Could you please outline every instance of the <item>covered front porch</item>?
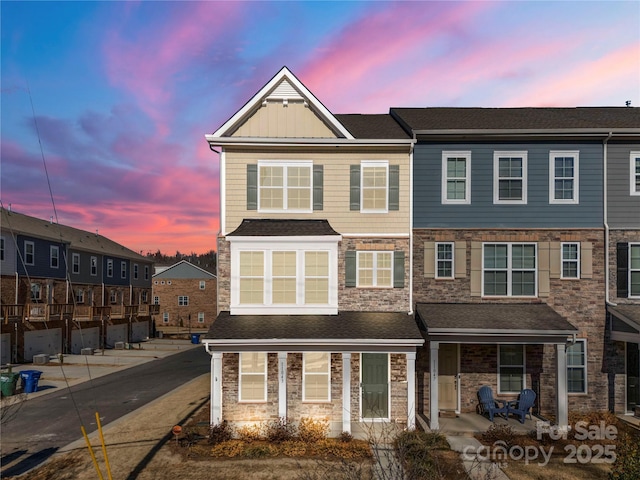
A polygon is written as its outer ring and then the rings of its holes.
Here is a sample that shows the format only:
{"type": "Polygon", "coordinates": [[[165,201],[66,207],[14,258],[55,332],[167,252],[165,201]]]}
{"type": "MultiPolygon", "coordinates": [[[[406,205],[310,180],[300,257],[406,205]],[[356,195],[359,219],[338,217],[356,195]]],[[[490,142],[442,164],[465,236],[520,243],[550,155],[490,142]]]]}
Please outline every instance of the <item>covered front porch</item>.
{"type": "MultiPolygon", "coordinates": [[[[495,417],[493,423],[485,416],[475,413],[461,413],[454,416],[448,417],[440,417],[438,427],[438,431],[445,435],[455,435],[470,436],[483,433],[490,429],[492,425],[501,426],[509,426],[517,434],[526,434],[536,429],[536,423],[542,420],[533,415],[531,419],[527,416],[523,425],[516,419],[510,416],[508,420],[502,417],[495,417]]],[[[429,420],[425,415],[417,415],[417,425],[425,431],[430,431],[429,420]]]]}
{"type": "MultiPolygon", "coordinates": [[[[636,305],[632,304],[619,304],[614,306],[609,304],[607,307],[607,327],[609,331],[611,341],[616,342],[621,342],[624,346],[624,413],[634,413],[635,408],[640,406],[640,304],[636,305]]],[[[616,411],[621,411],[619,407],[616,411]]]]}
{"type": "MultiPolygon", "coordinates": [[[[555,424],[562,428],[568,428],[567,345],[574,339],[578,332],[576,328],[546,304],[425,304],[417,304],[416,312],[426,340],[424,355],[428,358],[428,376],[423,385],[428,402],[422,413],[427,417],[430,429],[440,430],[447,415],[461,415],[475,409],[477,391],[483,385],[490,385],[496,398],[515,400],[522,389],[531,387],[535,375],[538,408],[542,400],[541,389],[550,387],[547,383],[553,382],[555,424]],[[555,364],[549,367],[551,352],[555,358],[555,364]],[[515,359],[506,363],[509,356],[515,359]]],[[[514,425],[520,422],[509,420],[514,425]]]]}

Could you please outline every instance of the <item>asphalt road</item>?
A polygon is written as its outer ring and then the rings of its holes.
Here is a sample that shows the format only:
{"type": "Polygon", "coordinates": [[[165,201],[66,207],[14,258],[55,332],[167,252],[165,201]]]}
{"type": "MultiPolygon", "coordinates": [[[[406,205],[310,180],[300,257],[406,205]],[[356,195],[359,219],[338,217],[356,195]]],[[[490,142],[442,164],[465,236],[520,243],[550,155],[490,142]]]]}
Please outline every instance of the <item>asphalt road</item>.
{"type": "Polygon", "coordinates": [[[1,478],[21,474],[40,464],[61,448],[82,437],[81,424],[88,434],[97,429],[95,413],[99,413],[103,428],[109,423],[143,406],[153,400],[177,388],[196,377],[208,372],[210,367],[210,357],[203,348],[196,348],[136,366],[83,383],[62,391],[38,397],[24,402],[15,418],[2,427],[1,478]],[[3,467],[11,463],[10,468],[3,467]]]}

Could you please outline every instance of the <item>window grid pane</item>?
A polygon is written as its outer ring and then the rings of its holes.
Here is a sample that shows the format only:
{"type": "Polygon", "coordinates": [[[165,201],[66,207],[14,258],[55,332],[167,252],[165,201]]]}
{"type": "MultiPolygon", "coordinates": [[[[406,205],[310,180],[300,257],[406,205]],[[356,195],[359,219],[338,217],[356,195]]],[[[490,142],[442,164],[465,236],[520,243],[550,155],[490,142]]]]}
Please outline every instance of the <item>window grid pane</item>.
{"type": "Polygon", "coordinates": [[[305,284],[304,288],[305,294],[305,304],[328,304],[328,299],[329,284],[328,277],[329,273],[328,264],[329,252],[305,252],[305,284]]]}
{"type": "Polygon", "coordinates": [[[483,294],[487,296],[535,296],[536,292],[537,271],[536,258],[536,246],[531,244],[484,244],[483,249],[483,294]]]}
{"type": "Polygon", "coordinates": [[[499,345],[499,388],[500,392],[520,392],[524,387],[524,349],[522,345],[499,345]]]}
{"type": "Polygon", "coordinates": [[[442,278],[453,278],[453,245],[449,243],[439,243],[436,250],[437,264],[437,277],[442,278]]]}
{"type": "Polygon", "coordinates": [[[304,353],[304,401],[329,401],[330,373],[330,353],[304,353]]]}
{"type": "Polygon", "coordinates": [[[387,207],[387,168],[382,166],[377,167],[367,166],[362,166],[362,207],[366,210],[385,210],[387,207]]]}
{"type": "Polygon", "coordinates": [[[523,159],[516,157],[500,157],[498,160],[498,195],[500,200],[521,200],[523,197],[523,159]]]}

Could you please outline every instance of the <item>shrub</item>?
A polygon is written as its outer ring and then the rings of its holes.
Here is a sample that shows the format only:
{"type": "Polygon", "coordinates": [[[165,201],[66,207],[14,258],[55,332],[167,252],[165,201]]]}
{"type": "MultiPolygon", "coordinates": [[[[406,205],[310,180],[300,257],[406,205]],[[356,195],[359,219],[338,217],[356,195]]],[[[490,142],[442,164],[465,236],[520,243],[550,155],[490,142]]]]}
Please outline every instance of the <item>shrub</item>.
{"type": "Polygon", "coordinates": [[[242,454],[246,447],[247,443],[241,440],[230,440],[225,442],[219,443],[213,446],[211,450],[211,455],[214,457],[224,457],[233,458],[238,456],[242,454]]]}
{"type": "Polygon", "coordinates": [[[326,438],[329,432],[329,422],[326,420],[314,420],[314,419],[305,417],[300,420],[298,428],[298,436],[303,442],[310,443],[314,443],[326,438]]]}
{"type": "Polygon", "coordinates": [[[264,424],[260,423],[254,423],[256,424],[244,425],[236,428],[236,433],[239,439],[248,442],[263,440],[265,439],[264,430],[264,424]]]}
{"type": "Polygon", "coordinates": [[[266,424],[266,439],[271,442],[276,443],[281,443],[293,439],[296,435],[297,430],[294,424],[288,422],[286,418],[282,417],[271,421],[266,424]]]}
{"type": "Polygon", "coordinates": [[[224,421],[219,424],[210,427],[208,439],[208,443],[213,445],[228,441],[232,439],[233,435],[232,428],[225,419],[224,421]]]}
{"type": "Polygon", "coordinates": [[[348,432],[344,431],[340,434],[339,438],[342,442],[347,443],[351,442],[354,438],[352,434],[348,432]]]}
{"type": "Polygon", "coordinates": [[[307,445],[301,441],[293,440],[283,442],[280,446],[280,453],[286,456],[291,457],[300,457],[305,455],[307,450],[307,445]]]}
{"type": "Polygon", "coordinates": [[[498,441],[502,441],[508,448],[512,446],[515,438],[515,433],[512,427],[508,425],[504,425],[492,424],[485,432],[481,434],[482,440],[486,443],[493,444],[498,441]]]}
{"type": "Polygon", "coordinates": [[[444,436],[436,432],[424,432],[415,430],[401,432],[394,441],[395,451],[403,466],[408,478],[437,478],[437,466],[430,452],[431,450],[449,448],[444,436]]]}
{"type": "Polygon", "coordinates": [[[277,455],[278,449],[272,445],[266,444],[258,444],[254,445],[247,445],[242,453],[242,457],[253,458],[262,458],[277,455]]]}
{"type": "Polygon", "coordinates": [[[640,478],[640,444],[639,446],[640,436],[636,433],[630,434],[626,432],[619,436],[616,448],[616,460],[613,464],[609,476],[609,480],[634,480],[640,478]]]}

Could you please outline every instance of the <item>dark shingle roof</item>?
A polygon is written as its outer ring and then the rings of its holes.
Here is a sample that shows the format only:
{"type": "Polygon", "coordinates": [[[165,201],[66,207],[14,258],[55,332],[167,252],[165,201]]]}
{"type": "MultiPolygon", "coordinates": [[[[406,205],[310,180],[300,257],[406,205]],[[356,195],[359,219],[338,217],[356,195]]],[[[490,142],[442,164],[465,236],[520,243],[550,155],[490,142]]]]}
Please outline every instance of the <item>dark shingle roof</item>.
{"type": "Polygon", "coordinates": [[[344,311],[334,315],[232,315],[228,312],[221,312],[204,338],[209,339],[264,340],[266,344],[270,340],[289,340],[302,339],[325,340],[369,339],[390,340],[411,340],[422,341],[422,336],[416,324],[413,316],[406,313],[390,312],[366,312],[344,311]]]}
{"type": "Polygon", "coordinates": [[[524,330],[537,331],[577,331],[574,326],[549,306],[545,304],[458,304],[425,303],[417,305],[417,313],[428,329],[446,329],[454,330],[463,329],[497,331],[524,330]]]}
{"type": "Polygon", "coordinates": [[[239,227],[226,236],[313,236],[340,235],[330,225],[327,220],[302,220],[294,219],[290,220],[268,219],[244,219],[239,227]]]}
{"type": "Polygon", "coordinates": [[[410,139],[411,137],[391,115],[387,114],[336,114],[335,117],[357,139],[410,139]]]}
{"type": "Polygon", "coordinates": [[[633,322],[640,326],[640,305],[627,305],[619,304],[615,306],[607,306],[607,310],[616,316],[633,322]]]}
{"type": "Polygon", "coordinates": [[[538,130],[579,129],[640,129],[640,107],[588,107],[566,108],[461,108],[435,107],[433,108],[392,108],[390,113],[408,128],[418,131],[425,130],[441,131],[446,130],[469,130],[473,129],[488,130],[510,130],[531,129],[538,130]]]}

